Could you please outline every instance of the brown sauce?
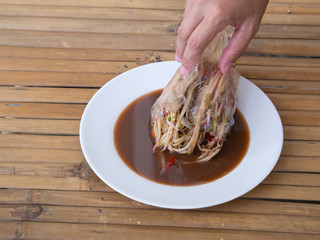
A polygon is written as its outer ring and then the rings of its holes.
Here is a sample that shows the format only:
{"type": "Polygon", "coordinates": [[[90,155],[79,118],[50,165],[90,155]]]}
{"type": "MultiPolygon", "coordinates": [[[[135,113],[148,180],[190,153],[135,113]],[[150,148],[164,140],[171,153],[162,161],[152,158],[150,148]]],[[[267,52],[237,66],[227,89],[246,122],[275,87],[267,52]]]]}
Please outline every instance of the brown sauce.
{"type": "Polygon", "coordinates": [[[184,186],[197,185],[207,183],[222,177],[234,169],[241,161],[245,155],[248,149],[250,136],[248,126],[245,119],[237,108],[235,115],[235,123],[229,135],[220,152],[211,160],[206,163],[197,163],[189,164],[183,162],[196,160],[200,154],[196,151],[190,155],[172,154],[167,151],[163,152],[157,151],[152,153],[153,139],[151,135],[151,126],[150,122],[151,108],[156,99],[160,96],[162,90],[158,90],[142,96],[131,103],[120,115],[115,125],[114,132],[114,141],[118,154],[128,167],[138,174],[150,180],[167,185],[184,186]],[[165,173],[160,173],[163,168],[163,163],[161,163],[161,158],[165,158],[167,164],[172,155],[176,159],[173,165],[166,170],[165,173]]]}

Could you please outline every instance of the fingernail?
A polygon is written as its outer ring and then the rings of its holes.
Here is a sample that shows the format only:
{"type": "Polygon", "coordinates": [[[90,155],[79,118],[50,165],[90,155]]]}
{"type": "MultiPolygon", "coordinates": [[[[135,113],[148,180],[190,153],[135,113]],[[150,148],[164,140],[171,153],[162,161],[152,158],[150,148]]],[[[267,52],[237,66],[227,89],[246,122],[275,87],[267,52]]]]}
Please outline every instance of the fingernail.
{"type": "Polygon", "coordinates": [[[181,58],[176,55],[175,56],[175,60],[180,63],[182,62],[181,58]]]}
{"type": "Polygon", "coordinates": [[[230,61],[225,67],[224,70],[226,75],[228,72],[229,72],[232,66],[232,64],[230,61]]]}
{"type": "Polygon", "coordinates": [[[189,74],[189,70],[188,72],[187,69],[183,66],[181,66],[180,71],[181,74],[184,75],[188,75],[189,74]]]}

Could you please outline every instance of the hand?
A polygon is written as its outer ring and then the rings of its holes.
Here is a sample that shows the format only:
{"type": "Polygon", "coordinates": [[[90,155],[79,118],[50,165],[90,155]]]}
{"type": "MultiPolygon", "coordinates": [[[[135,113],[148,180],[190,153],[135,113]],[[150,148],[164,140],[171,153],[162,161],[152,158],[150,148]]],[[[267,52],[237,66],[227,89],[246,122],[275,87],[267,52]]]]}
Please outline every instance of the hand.
{"type": "Polygon", "coordinates": [[[226,74],[230,69],[232,65],[241,55],[253,37],[258,31],[260,23],[269,0],[187,0],[183,20],[178,30],[176,46],[176,60],[182,63],[181,74],[185,75],[189,74],[191,70],[200,58],[204,50],[211,42],[216,35],[230,24],[235,27],[234,33],[228,45],[221,56],[220,63],[220,68],[222,72],[226,74]]]}

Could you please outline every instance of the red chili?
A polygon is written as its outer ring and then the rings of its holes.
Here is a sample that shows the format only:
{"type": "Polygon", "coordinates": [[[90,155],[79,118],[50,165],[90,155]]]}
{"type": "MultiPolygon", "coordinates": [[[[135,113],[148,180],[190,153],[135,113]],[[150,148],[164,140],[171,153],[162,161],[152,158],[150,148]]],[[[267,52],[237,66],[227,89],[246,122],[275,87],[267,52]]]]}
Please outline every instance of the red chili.
{"type": "Polygon", "coordinates": [[[168,170],[169,167],[172,166],[175,160],[171,155],[169,163],[166,165],[165,170],[168,170]]]}
{"type": "Polygon", "coordinates": [[[175,159],[171,156],[169,162],[160,172],[161,175],[165,173],[169,168],[171,166],[174,164],[175,159]]]}
{"type": "Polygon", "coordinates": [[[206,133],[206,135],[205,135],[207,140],[210,142],[214,140],[214,135],[213,137],[210,133],[206,133]]]}

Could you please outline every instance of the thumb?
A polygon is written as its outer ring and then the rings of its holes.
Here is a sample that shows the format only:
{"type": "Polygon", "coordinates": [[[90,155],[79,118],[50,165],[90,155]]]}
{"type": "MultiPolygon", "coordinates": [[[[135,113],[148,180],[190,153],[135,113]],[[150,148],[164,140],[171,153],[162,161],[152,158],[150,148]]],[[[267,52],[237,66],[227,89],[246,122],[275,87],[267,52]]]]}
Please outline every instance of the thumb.
{"type": "Polygon", "coordinates": [[[225,74],[228,73],[231,68],[233,63],[240,57],[255,34],[256,33],[258,29],[252,25],[250,24],[243,24],[238,28],[236,28],[228,45],[224,51],[221,57],[220,62],[220,68],[221,72],[225,74]]]}

